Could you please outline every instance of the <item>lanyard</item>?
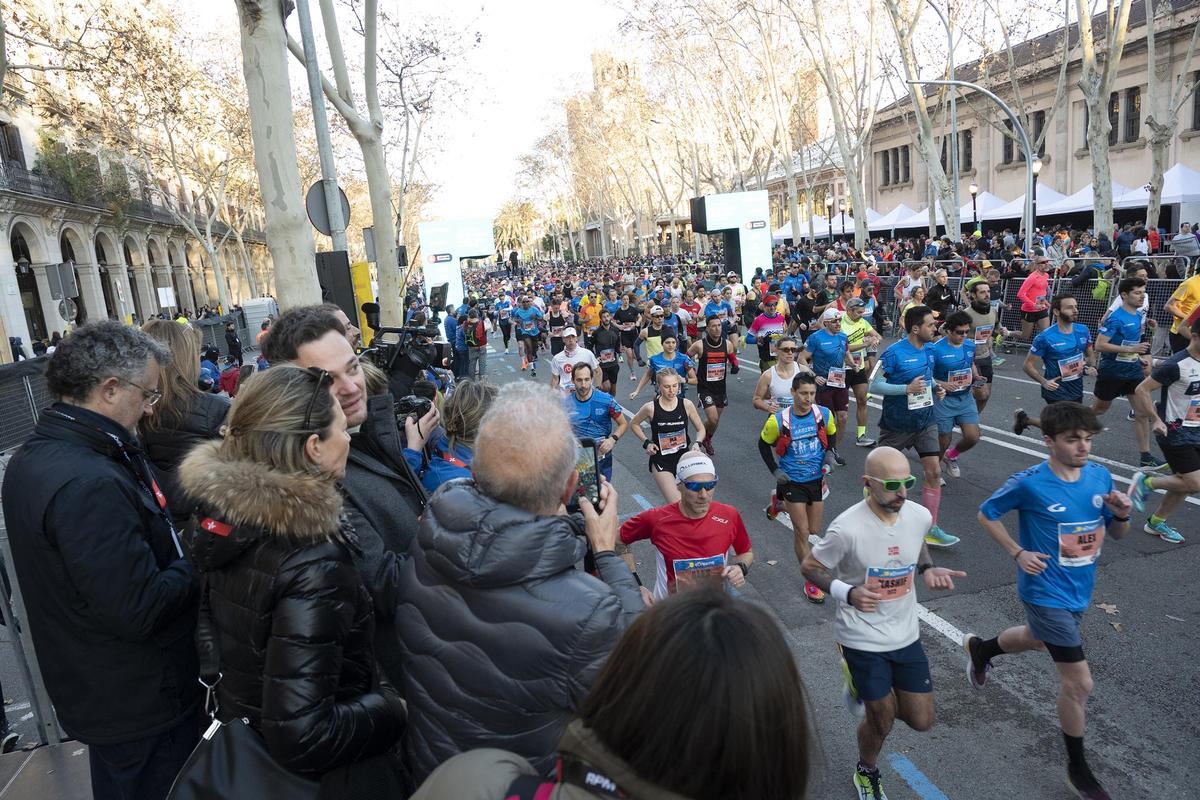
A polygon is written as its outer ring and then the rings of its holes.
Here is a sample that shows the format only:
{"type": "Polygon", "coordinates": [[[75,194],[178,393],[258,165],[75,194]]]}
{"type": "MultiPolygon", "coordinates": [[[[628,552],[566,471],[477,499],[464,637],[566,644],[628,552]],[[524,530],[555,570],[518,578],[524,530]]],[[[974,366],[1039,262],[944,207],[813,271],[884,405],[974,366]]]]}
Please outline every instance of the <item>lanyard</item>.
{"type": "Polygon", "coordinates": [[[605,773],[584,761],[570,755],[560,754],[557,763],[557,779],[559,783],[573,784],[593,793],[617,800],[629,800],[633,796],[623,789],[605,773]]]}
{"type": "Polygon", "coordinates": [[[124,441],[118,436],[95,425],[83,422],[68,414],[56,409],[51,409],[45,413],[94,430],[108,438],[115,446],[142,489],[148,492],[158,508],[158,514],[168,527],[177,553],[181,559],[184,555],[178,535],[168,510],[166,497],[152,476],[148,481],[144,468],[144,463],[139,465],[130,454],[124,441]]]}

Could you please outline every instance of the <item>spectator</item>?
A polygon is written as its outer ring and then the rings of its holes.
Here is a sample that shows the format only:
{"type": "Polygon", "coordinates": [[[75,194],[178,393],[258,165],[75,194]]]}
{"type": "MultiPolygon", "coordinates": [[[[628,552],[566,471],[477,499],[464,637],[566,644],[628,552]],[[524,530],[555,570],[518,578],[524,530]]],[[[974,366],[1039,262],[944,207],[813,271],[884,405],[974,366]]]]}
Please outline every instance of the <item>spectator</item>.
{"type": "Polygon", "coordinates": [[[1200,255],[1200,245],[1192,232],[1190,224],[1184,222],[1180,227],[1180,232],[1169,241],[1174,256],[1192,258],[1200,255]]]}
{"type": "Polygon", "coordinates": [[[487,339],[487,326],[478,308],[473,306],[468,312],[467,318],[464,324],[464,342],[467,348],[467,366],[466,377],[478,381],[483,379],[486,373],[487,339]]]}
{"type": "Polygon", "coordinates": [[[96,800],[160,800],[199,739],[201,697],[194,640],[197,600],[195,573],[184,557],[165,498],[135,437],[139,422],[157,404],[160,367],[170,363],[170,351],[143,332],[114,321],[100,321],[80,327],[61,344],[47,365],[47,386],[57,401],[43,413],[32,436],[14,455],[6,471],[2,495],[16,575],[24,587],[29,628],[51,701],[65,733],[89,746],[92,794],[96,800]]]}
{"type": "Polygon", "coordinates": [[[178,488],[177,467],[189,450],[199,442],[218,438],[229,409],[229,400],[222,396],[201,391],[198,385],[199,365],[194,356],[201,340],[197,329],[162,320],[149,320],[142,329],[171,352],[171,362],[160,369],[161,400],[155,405],[155,414],[143,417],[139,425],[139,432],[147,457],[153,466],[177,525],[182,528],[190,517],[192,509],[178,488]]]}
{"type": "MultiPolygon", "coordinates": [[[[371,644],[372,602],[358,573],[340,521],[342,501],[335,482],[344,475],[350,440],[346,417],[331,391],[332,375],[322,370],[280,366],[251,382],[233,405],[225,439],[196,446],[180,466],[181,488],[198,504],[191,542],[192,556],[202,572],[221,676],[215,688],[221,719],[242,718],[262,736],[273,759],[291,771],[319,776],[387,752],[398,742],[403,726],[403,703],[390,687],[380,688],[371,644]]],[[[387,759],[371,765],[375,771],[393,772],[392,785],[400,783],[387,759]]]]}
{"type": "Polygon", "coordinates": [[[256,335],[256,345],[260,350],[262,346],[262,341],[269,331],[272,321],[269,317],[261,323],[260,330],[256,335]]]}
{"type": "Polygon", "coordinates": [[[576,444],[560,398],[542,386],[521,382],[504,386],[480,426],[473,464],[474,479],[444,485],[432,498],[403,570],[395,619],[404,656],[403,683],[409,711],[406,762],[418,784],[446,758],[478,746],[502,746],[531,761],[542,775],[553,766],[555,744],[621,633],[644,605],[628,566],[617,555],[617,493],[606,483],[601,486],[599,510],[581,499],[583,518],[563,514],[563,504],[577,493],[576,444]],[[599,578],[574,569],[591,545],[599,578]]]}
{"type": "Polygon", "coordinates": [[[496,397],[497,391],[495,386],[486,382],[467,379],[457,383],[455,391],[445,403],[442,412],[443,431],[437,437],[430,437],[432,442],[427,466],[422,466],[423,453],[409,449],[404,451],[411,466],[421,474],[423,485],[431,494],[448,481],[458,478],[470,478],[475,443],[480,423],[496,397]]]}
{"type": "MultiPolygon", "coordinates": [[[[400,657],[392,625],[400,563],[417,531],[417,519],[425,510],[426,493],[403,455],[404,441],[397,427],[393,397],[387,393],[368,395],[365,375],[347,337],[348,330],[326,305],[291,308],[276,321],[263,341],[264,353],[273,366],[288,363],[327,370],[334,379],[334,393],[351,427],[359,428],[352,436],[345,476],[340,485],[346,501],[345,512],[353,530],[352,537],[361,554],[358,562],[364,582],[375,601],[375,650],[382,668],[392,683],[398,686],[400,657]]],[[[437,423],[436,409],[420,421],[420,431],[428,435],[437,423]]],[[[420,451],[426,441],[414,441],[409,434],[409,444],[420,451]]]]}
{"type": "Polygon", "coordinates": [[[225,340],[227,345],[228,357],[237,362],[240,367],[242,360],[242,345],[233,322],[228,322],[225,327],[225,340]]]}
{"type": "Polygon", "coordinates": [[[517,755],[494,749],[475,750],[450,759],[428,779],[411,800],[497,800],[517,794],[509,789],[523,779],[557,800],[587,800],[616,797],[670,800],[761,800],[799,800],[806,796],[812,740],[804,688],[786,641],[773,617],[756,605],[738,601],[716,589],[698,588],[667,599],[642,615],[622,637],[556,748],[565,765],[586,764],[592,775],[602,775],[619,786],[616,793],[573,779],[569,769],[539,785],[536,776],[545,774],[517,755]],[[737,698],[736,702],[680,702],[681,686],[691,698],[737,698]]]}
{"type": "Polygon", "coordinates": [[[202,351],[199,367],[197,387],[202,391],[215,393],[220,391],[220,371],[217,363],[220,357],[219,349],[212,346],[207,346],[202,351]]]}

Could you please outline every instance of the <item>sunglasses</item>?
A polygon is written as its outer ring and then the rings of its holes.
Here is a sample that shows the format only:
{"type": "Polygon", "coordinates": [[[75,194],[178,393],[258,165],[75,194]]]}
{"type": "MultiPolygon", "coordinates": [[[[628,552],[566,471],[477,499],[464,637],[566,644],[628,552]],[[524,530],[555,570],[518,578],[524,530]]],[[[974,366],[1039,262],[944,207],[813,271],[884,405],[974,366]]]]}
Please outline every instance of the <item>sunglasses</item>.
{"type": "Polygon", "coordinates": [[[794,353],[798,352],[798,348],[794,347],[781,347],[776,350],[781,353],[794,353]]]}
{"type": "Polygon", "coordinates": [[[714,490],[718,482],[716,479],[709,481],[683,481],[682,485],[690,491],[695,492],[706,491],[704,490],[710,491],[714,490]]]}
{"type": "Polygon", "coordinates": [[[875,481],[880,483],[885,491],[892,492],[900,491],[901,487],[907,490],[911,489],[917,484],[917,477],[910,475],[901,479],[881,479],[871,476],[863,476],[870,480],[875,481]]]}
{"type": "Polygon", "coordinates": [[[317,379],[317,383],[311,396],[306,408],[302,430],[306,431],[310,430],[311,422],[311,416],[318,398],[323,390],[328,390],[328,387],[332,385],[333,379],[330,373],[325,370],[313,367],[305,371],[317,379]]]}

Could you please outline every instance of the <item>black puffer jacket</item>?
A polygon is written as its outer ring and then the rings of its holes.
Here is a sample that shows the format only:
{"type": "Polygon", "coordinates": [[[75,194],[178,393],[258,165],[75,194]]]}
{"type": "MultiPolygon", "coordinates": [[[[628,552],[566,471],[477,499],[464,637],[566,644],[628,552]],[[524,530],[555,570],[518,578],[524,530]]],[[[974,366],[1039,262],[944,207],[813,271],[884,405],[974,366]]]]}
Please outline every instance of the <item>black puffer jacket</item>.
{"type": "Polygon", "coordinates": [[[179,424],[167,424],[165,419],[145,418],[141,424],[140,437],[149,459],[153,466],[160,485],[167,498],[174,517],[177,521],[186,522],[191,516],[193,510],[178,488],[178,466],[196,444],[218,438],[230,407],[230,401],[227,397],[198,392],[179,424]],[[153,422],[163,423],[161,427],[154,426],[153,422]]]}
{"type": "Polygon", "coordinates": [[[600,580],[573,567],[585,554],[586,544],[579,524],[567,516],[537,516],[483,496],[469,480],[447,482],[432,496],[409,558],[403,562],[395,622],[404,654],[402,690],[408,703],[407,767],[418,784],[449,756],[478,747],[499,747],[525,757],[542,773],[552,767],[556,745],[568,720],[592,684],[616,640],[644,606],[637,586],[625,563],[611,551],[596,556],[600,580]]]}
{"type": "Polygon", "coordinates": [[[217,687],[221,718],[245,717],[262,733],[273,756],[292,770],[320,773],[387,751],[398,740],[402,729],[402,707],[394,693],[378,691],[371,643],[373,632],[372,603],[355,567],[345,537],[339,533],[340,496],[333,482],[315,476],[278,473],[256,463],[225,460],[216,442],[199,445],[180,465],[180,487],[197,502],[199,511],[192,539],[193,556],[208,580],[213,621],[217,630],[223,677],[217,687]]]}

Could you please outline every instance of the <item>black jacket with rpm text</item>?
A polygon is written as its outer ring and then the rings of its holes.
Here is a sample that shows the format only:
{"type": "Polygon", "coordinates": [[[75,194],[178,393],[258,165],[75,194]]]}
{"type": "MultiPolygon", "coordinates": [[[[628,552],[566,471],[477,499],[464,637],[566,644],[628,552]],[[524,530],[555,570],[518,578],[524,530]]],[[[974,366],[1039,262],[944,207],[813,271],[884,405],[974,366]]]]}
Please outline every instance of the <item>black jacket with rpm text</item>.
{"type": "Polygon", "coordinates": [[[58,403],[42,414],[32,437],[16,452],[7,467],[3,487],[4,516],[37,657],[58,718],[67,734],[89,744],[114,744],[149,737],[198,714],[200,691],[194,637],[198,598],[195,572],[179,552],[149,486],[152,477],[148,463],[131,435],[111,419],[73,405],[58,403]],[[137,478],[139,468],[147,477],[144,485],[137,478]]]}
{"type": "Polygon", "coordinates": [[[180,466],[180,487],[198,505],[190,552],[209,584],[211,614],[219,646],[222,678],[217,687],[220,719],[244,717],[262,734],[272,755],[284,766],[299,772],[324,773],[390,750],[401,735],[403,712],[397,696],[378,691],[372,647],[373,623],[371,600],[355,568],[347,538],[338,530],[342,501],[333,480],[310,474],[284,474],[260,464],[224,457],[218,442],[199,444],[180,466]]]}
{"type": "Polygon", "coordinates": [[[580,523],[568,516],[538,516],[489,498],[467,479],[445,483],[431,498],[408,559],[404,561],[395,621],[403,656],[403,690],[409,714],[405,761],[417,784],[449,757],[472,748],[497,747],[527,758],[542,775],[549,770],[563,729],[594,681],[614,644],[644,606],[637,586],[626,564],[610,550],[595,557],[600,579],[574,568],[587,549],[580,523]]]}
{"type": "Polygon", "coordinates": [[[140,428],[140,437],[176,520],[184,524],[191,516],[192,509],[178,488],[178,466],[191,449],[200,442],[218,438],[230,407],[230,398],[198,391],[177,425],[162,419],[144,419],[140,428]]]}

